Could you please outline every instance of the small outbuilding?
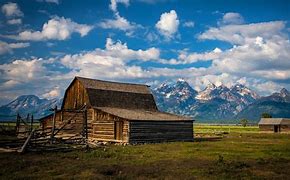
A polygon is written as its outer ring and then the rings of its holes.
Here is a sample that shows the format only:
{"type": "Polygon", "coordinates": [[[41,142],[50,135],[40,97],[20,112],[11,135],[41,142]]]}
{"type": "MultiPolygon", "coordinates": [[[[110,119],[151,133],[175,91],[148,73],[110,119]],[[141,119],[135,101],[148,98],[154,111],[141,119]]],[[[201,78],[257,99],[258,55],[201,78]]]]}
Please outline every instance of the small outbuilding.
{"type": "Polygon", "coordinates": [[[290,119],[288,118],[261,118],[260,122],[258,123],[259,127],[260,130],[263,131],[282,132],[290,132],[290,119]]]}
{"type": "Polygon", "coordinates": [[[193,141],[193,120],[190,118],[167,113],[159,111],[149,87],[147,85],[126,83],[113,82],[91,79],[76,76],[65,92],[63,103],[60,111],[56,111],[54,116],[50,115],[41,119],[41,124],[43,129],[51,128],[64,134],[82,134],[86,133],[88,139],[100,141],[106,141],[132,143],[175,141],[193,141]],[[85,133],[83,129],[88,129],[85,133]]]}

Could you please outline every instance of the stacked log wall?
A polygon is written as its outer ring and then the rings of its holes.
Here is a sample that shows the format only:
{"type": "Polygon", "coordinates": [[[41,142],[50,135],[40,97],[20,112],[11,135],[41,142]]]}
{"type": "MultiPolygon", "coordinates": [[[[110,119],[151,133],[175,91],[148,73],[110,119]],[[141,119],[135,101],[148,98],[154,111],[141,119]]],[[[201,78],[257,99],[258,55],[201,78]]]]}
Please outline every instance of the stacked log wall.
{"type": "Polygon", "coordinates": [[[122,121],[123,123],[123,128],[122,132],[123,137],[122,140],[118,140],[124,142],[128,142],[128,130],[129,122],[124,119],[119,118],[114,116],[107,113],[102,112],[95,110],[94,115],[94,119],[92,125],[92,132],[93,132],[91,137],[97,140],[102,140],[115,141],[119,141],[115,139],[114,128],[114,122],[117,121],[122,121]]]}
{"type": "Polygon", "coordinates": [[[193,139],[193,122],[191,121],[130,121],[129,127],[129,136],[130,134],[129,141],[131,143],[147,143],[154,142],[185,141],[192,141],[193,139]]]}

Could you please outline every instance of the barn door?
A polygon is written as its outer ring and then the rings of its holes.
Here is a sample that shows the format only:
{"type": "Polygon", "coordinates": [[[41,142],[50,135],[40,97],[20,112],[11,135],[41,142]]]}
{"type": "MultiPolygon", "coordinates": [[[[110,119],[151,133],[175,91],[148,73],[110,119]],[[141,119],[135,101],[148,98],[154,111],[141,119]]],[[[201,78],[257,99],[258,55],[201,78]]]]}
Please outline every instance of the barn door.
{"type": "Polygon", "coordinates": [[[114,138],[117,140],[122,140],[123,138],[123,122],[121,121],[115,121],[114,124],[114,138]]]}

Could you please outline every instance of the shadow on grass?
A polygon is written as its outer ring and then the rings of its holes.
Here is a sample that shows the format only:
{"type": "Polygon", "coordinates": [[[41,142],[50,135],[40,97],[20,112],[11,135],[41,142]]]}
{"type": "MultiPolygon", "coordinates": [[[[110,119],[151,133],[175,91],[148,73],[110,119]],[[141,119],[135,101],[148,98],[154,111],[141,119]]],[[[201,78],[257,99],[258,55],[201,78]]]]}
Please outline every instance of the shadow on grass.
{"type": "Polygon", "coordinates": [[[196,137],[194,138],[194,142],[206,142],[204,141],[208,142],[211,142],[220,141],[224,138],[221,136],[217,136],[215,137],[196,137]]]}

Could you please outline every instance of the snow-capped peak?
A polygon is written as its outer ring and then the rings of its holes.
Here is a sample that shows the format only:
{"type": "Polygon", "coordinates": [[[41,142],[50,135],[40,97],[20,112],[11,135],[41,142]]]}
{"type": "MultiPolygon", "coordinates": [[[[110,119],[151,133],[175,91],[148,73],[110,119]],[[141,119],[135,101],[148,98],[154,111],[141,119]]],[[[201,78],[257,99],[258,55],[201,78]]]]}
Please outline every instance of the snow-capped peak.
{"type": "Polygon", "coordinates": [[[284,88],[283,87],[280,91],[281,96],[284,97],[289,96],[290,94],[288,90],[284,88]]]}
{"type": "Polygon", "coordinates": [[[176,81],[179,82],[186,82],[186,80],[182,78],[180,78],[176,81]]]}

